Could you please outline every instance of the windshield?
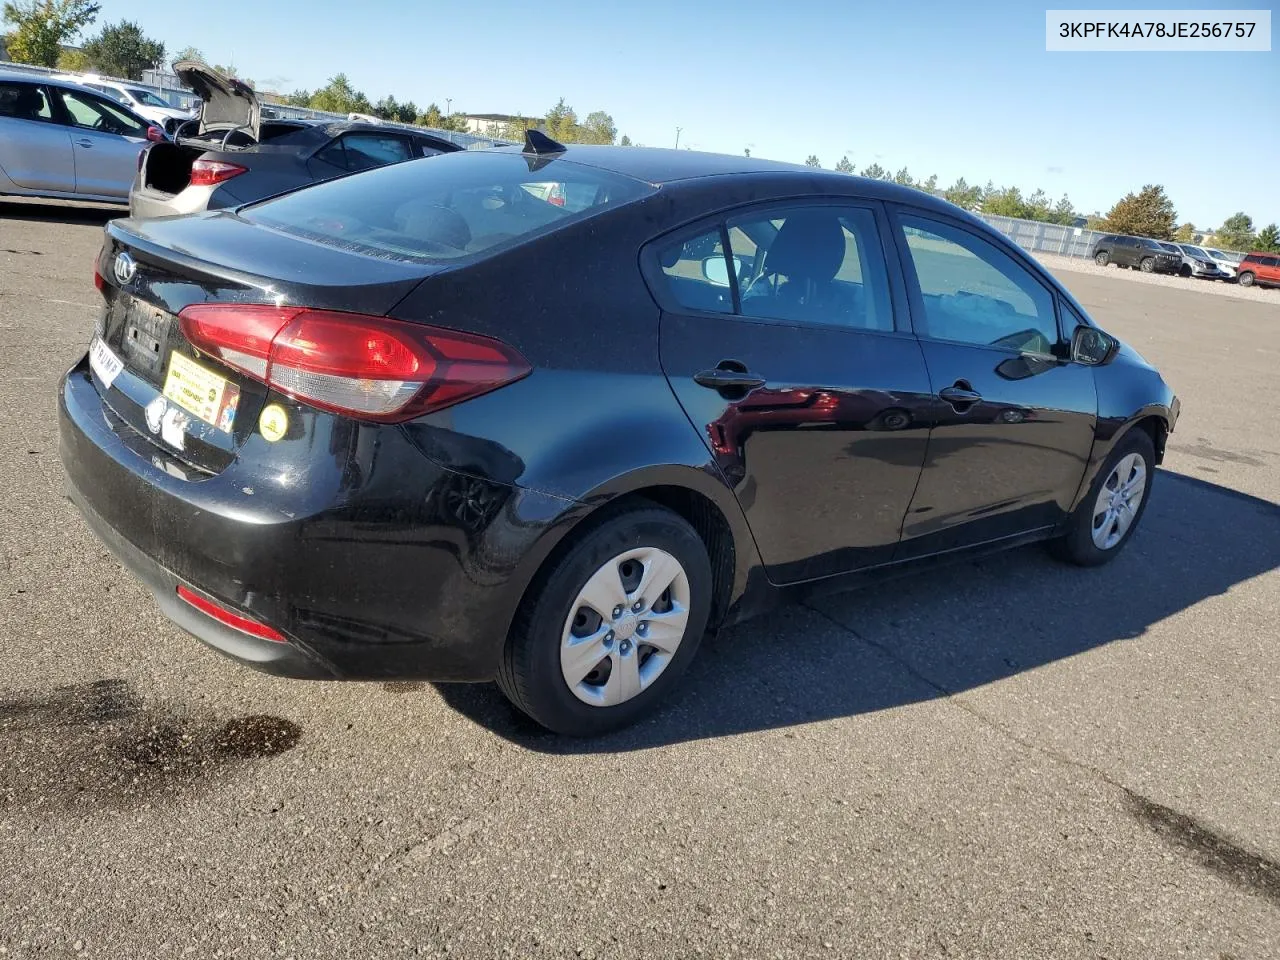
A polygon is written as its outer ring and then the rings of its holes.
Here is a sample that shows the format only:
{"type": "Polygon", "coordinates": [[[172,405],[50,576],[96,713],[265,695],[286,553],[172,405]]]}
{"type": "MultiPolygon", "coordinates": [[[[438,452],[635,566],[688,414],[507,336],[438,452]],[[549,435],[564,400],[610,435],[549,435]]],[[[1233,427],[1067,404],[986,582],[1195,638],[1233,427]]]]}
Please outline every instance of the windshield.
{"type": "Polygon", "coordinates": [[[430,262],[456,260],[540,234],[650,194],[657,189],[647,183],[563,160],[553,160],[531,173],[531,158],[515,153],[464,151],[382,167],[321,184],[254,205],[240,212],[243,219],[291,234],[375,256],[430,262]],[[557,189],[546,189],[552,179],[557,189]]]}
{"type": "Polygon", "coordinates": [[[1187,253],[1197,258],[1206,260],[1211,259],[1208,253],[1202,249],[1194,246],[1184,245],[1182,249],[1187,253]]]}
{"type": "Polygon", "coordinates": [[[1181,255],[1179,248],[1170,243],[1155,241],[1157,247],[1165,251],[1181,255]]]}
{"type": "Polygon", "coordinates": [[[171,104],[152,92],[143,89],[135,88],[128,88],[128,92],[139,102],[148,106],[170,109],[172,108],[171,104]]]}

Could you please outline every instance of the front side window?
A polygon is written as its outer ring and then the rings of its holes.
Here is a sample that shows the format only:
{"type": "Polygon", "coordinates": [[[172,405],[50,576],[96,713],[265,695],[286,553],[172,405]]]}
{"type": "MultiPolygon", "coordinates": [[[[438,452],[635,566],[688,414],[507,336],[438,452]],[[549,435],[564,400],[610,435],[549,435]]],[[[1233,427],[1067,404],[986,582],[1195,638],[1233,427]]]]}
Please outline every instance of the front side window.
{"type": "Polygon", "coordinates": [[[60,89],[56,91],[74,127],[123,136],[146,138],[147,127],[105,99],[84,92],[60,89]]]}
{"type": "Polygon", "coordinates": [[[730,250],[738,265],[741,312],[744,316],[788,322],[888,332],[894,329],[887,271],[874,214],[866,208],[805,205],[729,220],[730,250]]]}
{"type": "Polygon", "coordinates": [[[23,120],[34,120],[50,121],[52,117],[51,105],[43,89],[32,84],[8,82],[0,82],[0,117],[5,117],[23,120]]]}
{"type": "Polygon", "coordinates": [[[514,153],[469,151],[443,155],[426,161],[388,165],[261,202],[243,210],[240,216],[267,227],[374,256],[432,262],[455,260],[555,230],[564,225],[652,194],[657,188],[641,181],[556,158],[532,173],[528,157],[514,153]],[[590,205],[575,209],[557,206],[523,189],[525,185],[554,179],[593,199],[590,205]]]}
{"type": "Polygon", "coordinates": [[[1053,295],[1035,276],[998,247],[968,230],[920,217],[903,216],[901,221],[924,308],[924,316],[918,320],[920,336],[983,346],[993,346],[1025,353],[1048,355],[1059,339],[1053,295]]]}

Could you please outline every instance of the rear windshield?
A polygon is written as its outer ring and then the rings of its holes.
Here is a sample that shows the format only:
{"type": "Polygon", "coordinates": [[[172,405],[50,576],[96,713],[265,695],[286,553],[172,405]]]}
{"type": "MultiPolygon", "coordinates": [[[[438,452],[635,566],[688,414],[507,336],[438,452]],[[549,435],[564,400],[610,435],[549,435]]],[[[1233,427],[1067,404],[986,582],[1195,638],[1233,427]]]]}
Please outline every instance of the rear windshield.
{"type": "Polygon", "coordinates": [[[521,154],[480,151],[463,151],[436,157],[404,162],[333,180],[245,208],[240,215],[248,221],[302,237],[376,256],[413,261],[439,262],[460,259],[542,233],[652,193],[656,188],[643,182],[559,159],[543,165],[521,154]]]}

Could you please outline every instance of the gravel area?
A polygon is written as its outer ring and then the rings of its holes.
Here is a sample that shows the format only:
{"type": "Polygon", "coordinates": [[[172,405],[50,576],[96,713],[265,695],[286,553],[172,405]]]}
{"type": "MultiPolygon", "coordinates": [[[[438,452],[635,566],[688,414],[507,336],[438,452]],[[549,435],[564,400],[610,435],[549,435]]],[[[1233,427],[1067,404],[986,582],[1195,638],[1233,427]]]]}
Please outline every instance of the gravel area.
{"type": "Polygon", "coordinates": [[[1131,282],[1178,288],[1192,292],[1201,292],[1235,299],[1274,304],[1280,307],[1280,288],[1242,288],[1238,284],[1204,280],[1189,279],[1167,274],[1146,274],[1138,270],[1126,269],[1110,265],[1102,268],[1089,259],[1059,256],[1046,253],[1033,253],[1041,263],[1051,270],[1066,270],[1103,276],[1122,278],[1131,282]]]}

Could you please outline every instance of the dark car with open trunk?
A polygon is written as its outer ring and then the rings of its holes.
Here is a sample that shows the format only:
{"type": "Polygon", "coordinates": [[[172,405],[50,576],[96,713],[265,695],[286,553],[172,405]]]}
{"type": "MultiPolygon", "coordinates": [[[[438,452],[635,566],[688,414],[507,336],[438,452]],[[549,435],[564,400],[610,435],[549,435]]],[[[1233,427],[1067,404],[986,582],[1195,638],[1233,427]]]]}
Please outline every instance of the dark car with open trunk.
{"type": "Polygon", "coordinates": [[[915,567],[1040,540],[1077,565],[1111,560],[1137,529],[1180,405],[1157,371],[1098,326],[1055,278],[997,232],[951,204],[893,184],[739,157],[640,148],[562,147],[532,133],[524,146],[390,165],[231,211],[109,224],[95,274],[104,302],[88,354],[67,373],[60,387],[61,450],[73,499],[95,531],[138,574],[170,618],[212,647],[261,669],[294,677],[496,681],[515,704],[550,729],[595,734],[636,720],[677,683],[706,631],[746,619],[790,596],[880,581],[915,567]]]}

